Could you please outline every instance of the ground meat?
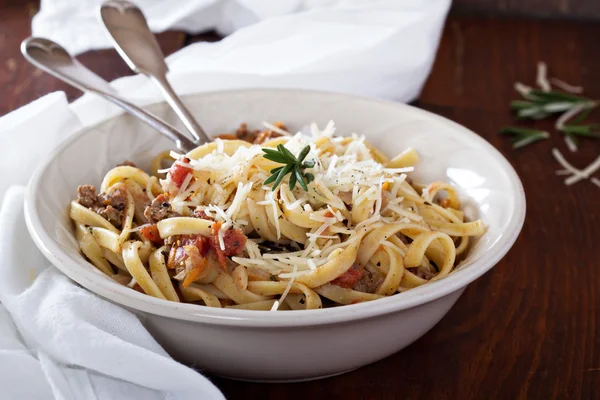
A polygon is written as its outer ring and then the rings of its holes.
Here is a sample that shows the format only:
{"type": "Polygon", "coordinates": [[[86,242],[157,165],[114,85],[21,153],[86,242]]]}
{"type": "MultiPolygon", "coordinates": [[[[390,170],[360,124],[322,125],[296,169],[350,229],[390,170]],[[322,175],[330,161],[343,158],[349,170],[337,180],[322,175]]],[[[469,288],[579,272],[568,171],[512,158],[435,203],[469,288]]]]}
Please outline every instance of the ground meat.
{"type": "Polygon", "coordinates": [[[236,140],[238,139],[235,134],[231,134],[225,133],[227,134],[221,134],[216,137],[223,140],[236,140]]]}
{"type": "Polygon", "coordinates": [[[121,227],[124,213],[110,205],[102,209],[97,210],[96,212],[107,220],[116,227],[119,228],[121,227]]]}
{"type": "Polygon", "coordinates": [[[89,208],[99,207],[100,203],[97,195],[95,186],[91,185],[82,185],[78,187],[77,192],[78,195],[77,200],[82,206],[89,208]]]}
{"type": "Polygon", "coordinates": [[[434,277],[435,273],[429,271],[424,268],[420,267],[415,267],[417,268],[412,269],[412,271],[417,277],[428,280],[434,277]]]}
{"type": "Polygon", "coordinates": [[[242,123],[235,133],[236,138],[242,140],[252,143],[260,133],[258,129],[250,131],[245,123],[242,123]]]}
{"type": "Polygon", "coordinates": [[[278,133],[270,130],[266,130],[261,132],[257,135],[253,141],[253,144],[261,144],[268,140],[274,138],[279,137],[282,135],[278,133]]]}
{"type": "Polygon", "coordinates": [[[365,269],[363,274],[359,281],[354,285],[353,289],[357,291],[368,293],[375,293],[376,291],[383,282],[384,278],[378,274],[373,273],[369,270],[365,269]]]}
{"type": "MultiPolygon", "coordinates": [[[[273,138],[280,137],[281,134],[270,130],[266,130],[262,131],[257,129],[253,130],[249,130],[246,124],[243,122],[235,132],[235,134],[224,134],[217,136],[221,139],[228,140],[241,140],[246,141],[250,143],[257,144],[261,144],[266,141],[273,138]]],[[[274,125],[283,130],[288,130],[282,123],[275,123],[274,125]]]]}
{"type": "Polygon", "coordinates": [[[98,197],[103,207],[95,211],[109,221],[116,227],[121,227],[128,199],[125,189],[118,188],[108,193],[101,193],[98,197]]]}
{"type": "Polygon", "coordinates": [[[154,224],[166,218],[177,217],[181,216],[180,214],[174,211],[166,196],[161,194],[153,200],[151,204],[147,206],[144,212],[144,216],[146,217],[149,223],[154,224]]]}
{"type": "Polygon", "coordinates": [[[117,188],[109,192],[103,193],[96,195],[96,188],[91,185],[83,185],[78,187],[78,196],[77,201],[82,205],[92,210],[106,219],[117,228],[121,227],[127,202],[127,194],[124,188],[117,188]]]}
{"type": "Polygon", "coordinates": [[[364,268],[360,263],[354,263],[348,270],[337,278],[332,281],[331,280],[331,284],[346,288],[353,288],[356,284],[363,276],[364,268]]]}
{"type": "Polygon", "coordinates": [[[137,168],[136,164],[131,161],[127,160],[126,160],[121,163],[116,165],[119,166],[126,166],[135,167],[137,168]]]}

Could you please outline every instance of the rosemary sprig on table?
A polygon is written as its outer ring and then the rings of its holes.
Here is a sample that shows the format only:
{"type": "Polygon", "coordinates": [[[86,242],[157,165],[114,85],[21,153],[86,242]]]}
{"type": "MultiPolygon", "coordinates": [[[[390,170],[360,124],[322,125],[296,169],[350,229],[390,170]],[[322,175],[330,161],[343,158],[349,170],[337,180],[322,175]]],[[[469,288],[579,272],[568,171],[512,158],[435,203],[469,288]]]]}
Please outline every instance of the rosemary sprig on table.
{"type": "MultiPolygon", "coordinates": [[[[580,125],[585,120],[591,111],[599,105],[598,101],[576,94],[553,90],[549,90],[549,83],[543,90],[535,89],[521,83],[515,83],[515,89],[521,96],[522,100],[515,100],[510,103],[511,110],[515,112],[518,119],[540,120],[557,113],[562,113],[556,123],[556,129],[565,136],[567,144],[572,151],[577,150],[577,137],[583,137],[596,138],[600,137],[600,128],[599,124],[580,125]]],[[[507,127],[500,131],[501,134],[513,135],[513,148],[518,149],[540,140],[547,139],[550,135],[546,131],[516,127],[507,127]]]]}
{"type": "Polygon", "coordinates": [[[517,149],[525,146],[534,142],[541,140],[546,139],[550,136],[548,132],[543,131],[539,130],[522,128],[518,127],[506,127],[499,132],[502,134],[512,135],[513,148],[517,149]]]}
{"type": "Polygon", "coordinates": [[[598,104],[593,100],[583,96],[557,91],[553,91],[545,92],[541,90],[529,88],[523,85],[517,87],[519,92],[524,100],[518,100],[512,101],[510,105],[511,110],[515,111],[518,118],[523,119],[532,119],[537,120],[545,118],[555,113],[562,113],[570,110],[576,107],[581,107],[583,110],[595,108],[598,104]]]}
{"type": "Polygon", "coordinates": [[[581,136],[595,138],[600,138],[600,124],[594,123],[595,124],[583,125],[573,125],[571,124],[565,125],[559,128],[559,131],[563,132],[563,133],[577,136],[581,136]]]}
{"type": "Polygon", "coordinates": [[[297,158],[286,148],[280,143],[276,149],[263,148],[264,158],[285,165],[270,170],[271,176],[265,180],[264,184],[267,185],[273,183],[272,190],[274,191],[286,175],[290,173],[289,187],[292,191],[297,183],[306,191],[308,191],[308,184],[314,180],[314,175],[310,173],[304,172],[305,169],[314,167],[315,161],[304,161],[310,150],[310,146],[304,147],[300,152],[297,158]]]}
{"type": "Polygon", "coordinates": [[[567,125],[558,126],[558,130],[566,137],[567,142],[571,142],[572,146],[576,149],[578,144],[578,140],[577,137],[600,138],[600,124],[578,125],[571,124],[567,125]]]}

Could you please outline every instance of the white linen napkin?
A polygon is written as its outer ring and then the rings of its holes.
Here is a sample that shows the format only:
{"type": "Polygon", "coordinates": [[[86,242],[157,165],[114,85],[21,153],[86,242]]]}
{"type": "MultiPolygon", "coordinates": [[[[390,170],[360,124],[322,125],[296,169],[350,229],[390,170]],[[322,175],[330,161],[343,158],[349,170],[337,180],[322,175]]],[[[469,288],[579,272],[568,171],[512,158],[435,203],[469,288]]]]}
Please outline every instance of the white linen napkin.
{"type": "MultiPolygon", "coordinates": [[[[69,106],[63,93],[53,93],[0,119],[0,203],[8,187],[0,215],[0,398],[19,399],[220,399],[220,392],[202,375],[172,360],[150,336],[134,315],[80,288],[53,268],[36,249],[25,227],[23,217],[23,189],[36,165],[62,140],[79,129],[114,115],[120,110],[96,96],[86,95],[69,106]]],[[[187,47],[169,57],[170,79],[175,89],[183,94],[209,90],[249,87],[300,87],[351,93],[407,101],[417,96],[431,67],[450,0],[348,0],[344,1],[292,0],[178,1],[175,8],[170,0],[147,0],[140,3],[156,31],[173,27],[194,30],[226,25],[230,31],[249,24],[218,43],[198,43],[187,47]]],[[[34,33],[53,38],[72,50],[79,51],[108,45],[103,33],[90,11],[99,0],[43,0],[41,12],[34,21],[34,33]]],[[[144,76],[118,79],[111,85],[136,104],[146,105],[160,100],[160,94],[144,76]]]]}
{"type": "MultiPolygon", "coordinates": [[[[271,87],[284,86],[346,92],[407,102],[416,98],[431,69],[450,0],[277,0],[216,0],[210,1],[178,0],[176,8],[171,0],[148,0],[138,3],[148,17],[150,26],[159,30],[175,27],[183,28],[212,26],[221,20],[234,21],[251,11],[255,15],[244,24],[235,24],[235,28],[263,19],[262,21],[237,31],[218,43],[196,43],[169,57],[172,83],[180,86],[182,94],[204,90],[217,90],[247,86],[250,80],[254,86],[271,87]],[[191,21],[184,26],[177,25],[180,20],[191,21]],[[183,14],[186,9],[199,11],[192,14],[183,14]]],[[[33,23],[33,35],[49,37],[74,52],[110,45],[102,29],[93,16],[98,0],[45,0],[33,23]]],[[[138,87],[140,80],[129,83],[127,88],[138,87]]]]}
{"type": "Polygon", "coordinates": [[[68,400],[91,399],[223,399],[220,391],[199,373],[171,359],[149,334],[133,314],[88,292],[76,285],[50,265],[33,243],[25,225],[23,211],[24,187],[18,184],[25,183],[36,161],[46,156],[56,143],[82,125],[69,108],[63,93],[52,93],[0,120],[0,145],[3,172],[0,187],[11,186],[5,196],[0,213],[0,356],[0,399],[61,399],[68,400]]]}

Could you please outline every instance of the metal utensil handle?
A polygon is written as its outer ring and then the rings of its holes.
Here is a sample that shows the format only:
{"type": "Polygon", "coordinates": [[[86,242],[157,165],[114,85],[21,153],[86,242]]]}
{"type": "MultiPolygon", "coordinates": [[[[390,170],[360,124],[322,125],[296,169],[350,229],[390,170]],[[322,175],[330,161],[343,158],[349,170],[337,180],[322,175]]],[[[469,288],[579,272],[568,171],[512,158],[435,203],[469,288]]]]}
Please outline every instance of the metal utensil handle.
{"type": "Polygon", "coordinates": [[[168,69],[163,53],[154,35],[150,29],[143,13],[134,3],[124,0],[107,0],[99,7],[99,17],[111,39],[116,50],[132,70],[150,77],[159,87],[167,102],[181,120],[186,128],[193,136],[198,145],[212,141],[192,115],[170,85],[166,77],[168,69]]]}
{"type": "Polygon", "coordinates": [[[60,45],[48,39],[31,37],[24,40],[21,45],[21,50],[24,57],[28,62],[64,82],[84,92],[92,92],[123,108],[125,111],[149,125],[174,142],[179,150],[187,152],[196,147],[195,143],[171,125],[137,106],[121,98],[113,92],[113,90],[107,82],[80,63],[73,57],[60,45]]]}
{"type": "Polygon", "coordinates": [[[155,129],[175,143],[178,149],[186,153],[197,147],[196,144],[185,136],[175,128],[166,122],[156,117],[144,110],[118,97],[108,93],[91,90],[93,92],[101,96],[124,109],[128,113],[144,122],[155,129]]]}
{"type": "Polygon", "coordinates": [[[153,76],[153,79],[160,88],[167,102],[175,112],[187,129],[194,137],[199,142],[205,142],[206,133],[196,121],[179,97],[174,91],[166,77],[153,76]]]}

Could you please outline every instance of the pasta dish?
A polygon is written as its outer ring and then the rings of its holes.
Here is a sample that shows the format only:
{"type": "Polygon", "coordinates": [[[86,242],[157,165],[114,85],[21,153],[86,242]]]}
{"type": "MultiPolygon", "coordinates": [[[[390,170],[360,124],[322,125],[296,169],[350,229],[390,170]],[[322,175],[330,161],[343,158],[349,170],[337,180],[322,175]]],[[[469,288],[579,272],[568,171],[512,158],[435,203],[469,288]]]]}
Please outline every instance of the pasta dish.
{"type": "Polygon", "coordinates": [[[383,298],[441,279],[452,272],[469,247],[470,238],[485,232],[482,220],[466,222],[457,191],[446,182],[416,183],[408,176],[418,166],[419,156],[412,147],[391,159],[359,135],[337,136],[332,121],[323,130],[315,124],[292,136],[281,123],[265,125],[267,129],[251,131],[243,124],[235,134],[224,135],[185,154],[164,151],[153,159],[151,175],[129,162],[115,167],[106,174],[98,190],[92,185],[82,185],[70,207],[70,217],[74,221],[76,238],[85,257],[102,272],[124,285],[156,298],[194,303],[207,306],[259,310],[299,310],[351,304],[383,298]]]}

